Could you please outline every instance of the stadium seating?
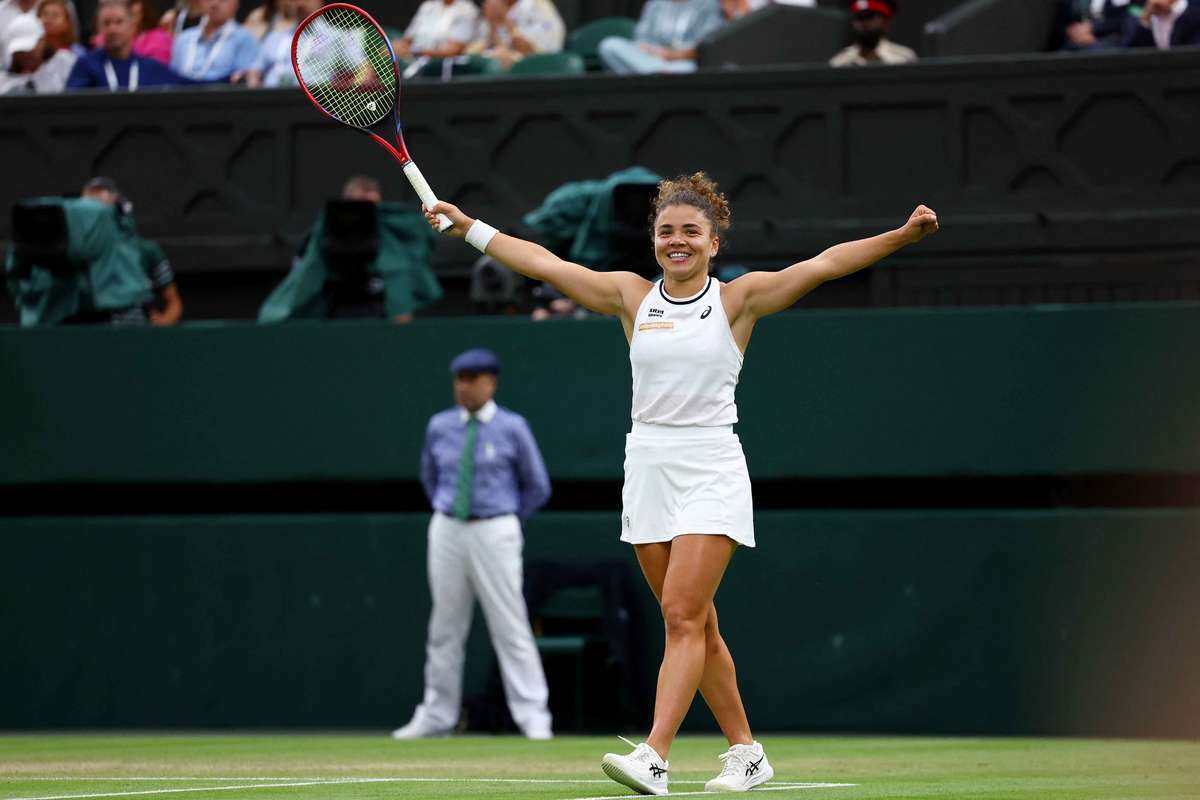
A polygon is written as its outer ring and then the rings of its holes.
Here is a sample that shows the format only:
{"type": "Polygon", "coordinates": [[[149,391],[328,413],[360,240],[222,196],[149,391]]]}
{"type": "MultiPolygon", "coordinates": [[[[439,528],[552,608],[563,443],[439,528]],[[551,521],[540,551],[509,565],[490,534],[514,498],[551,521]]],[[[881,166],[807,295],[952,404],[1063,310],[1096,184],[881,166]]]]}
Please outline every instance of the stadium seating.
{"type": "Polygon", "coordinates": [[[419,77],[447,80],[453,77],[498,75],[501,71],[500,65],[493,60],[480,55],[468,55],[449,58],[441,58],[429,59],[419,70],[419,77]]]}
{"type": "Polygon", "coordinates": [[[929,22],[925,27],[922,50],[929,57],[972,56],[1007,53],[1044,51],[1049,43],[1056,5],[1040,0],[969,0],[929,22]]]}
{"type": "Polygon", "coordinates": [[[554,53],[542,53],[529,55],[515,62],[510,69],[508,75],[563,75],[580,74],[585,72],[586,67],[583,59],[579,54],[569,51],[554,53]]]}
{"type": "Polygon", "coordinates": [[[849,42],[850,30],[847,14],[840,10],[779,5],[771,5],[727,24],[713,33],[698,45],[697,61],[700,68],[715,68],[813,62],[825,62],[849,42]]]}
{"type": "Polygon", "coordinates": [[[601,69],[597,48],[602,40],[611,36],[620,36],[632,39],[637,22],[631,18],[619,17],[610,17],[589,22],[570,32],[567,37],[566,49],[582,56],[589,71],[601,69]]]}

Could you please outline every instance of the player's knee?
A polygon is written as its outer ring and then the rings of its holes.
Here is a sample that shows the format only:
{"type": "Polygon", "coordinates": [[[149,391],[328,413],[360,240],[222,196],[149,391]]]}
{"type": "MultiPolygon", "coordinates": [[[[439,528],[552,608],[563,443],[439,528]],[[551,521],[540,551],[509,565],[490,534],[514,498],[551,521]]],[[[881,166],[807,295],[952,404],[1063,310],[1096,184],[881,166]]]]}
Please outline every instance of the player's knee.
{"type": "Polygon", "coordinates": [[[662,607],[665,629],[668,638],[687,638],[704,636],[706,617],[706,612],[695,608],[693,604],[669,600],[665,600],[662,607]]]}

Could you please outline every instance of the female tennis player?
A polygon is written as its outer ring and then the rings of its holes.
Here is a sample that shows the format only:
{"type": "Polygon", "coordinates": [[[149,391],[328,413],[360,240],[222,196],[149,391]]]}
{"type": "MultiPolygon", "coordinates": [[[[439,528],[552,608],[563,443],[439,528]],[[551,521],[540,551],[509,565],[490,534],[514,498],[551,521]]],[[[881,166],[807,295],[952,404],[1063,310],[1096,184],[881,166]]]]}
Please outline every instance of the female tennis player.
{"type": "Polygon", "coordinates": [[[661,182],[654,208],[652,243],[663,278],[653,283],[631,272],[597,272],[561,259],[539,245],[506,235],[448,203],[438,203],[425,213],[436,228],[438,212],[454,222],[447,235],[464,236],[470,244],[527,277],[549,283],[584,307],[620,318],[629,344],[633,378],[632,429],[627,438],[621,539],[634,544],[641,569],[659,602],[665,624],[665,651],[659,672],[652,731],[629,755],[605,754],[601,767],[610,778],[643,794],[667,794],[669,749],[698,688],[729,742],[720,774],[705,785],[707,791],[743,791],[772,779],[773,771],[760,744],[753,739],[737,685],[734,662],[720,634],[713,598],[737,545],[754,546],[751,486],[740,442],[731,427],[738,421],[734,394],[746,348],[759,318],[786,309],[822,283],[856,272],[938,230],[934,211],[919,205],[902,227],[874,237],[836,245],[816,256],[776,272],[751,272],[725,285],[709,275],[731,217],[726,198],[703,172],[661,182]]]}

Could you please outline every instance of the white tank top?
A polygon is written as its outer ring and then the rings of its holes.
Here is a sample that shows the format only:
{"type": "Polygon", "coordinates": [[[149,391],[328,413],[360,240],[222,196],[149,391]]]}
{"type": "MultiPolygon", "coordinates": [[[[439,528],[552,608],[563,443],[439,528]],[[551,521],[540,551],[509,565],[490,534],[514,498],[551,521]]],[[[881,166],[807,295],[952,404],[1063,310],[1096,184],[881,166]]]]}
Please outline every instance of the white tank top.
{"type": "Polygon", "coordinates": [[[630,351],[632,371],[632,420],[640,423],[675,426],[725,426],[737,422],[735,391],[744,358],[734,340],[720,297],[722,283],[711,276],[704,289],[690,298],[672,298],[665,293],[661,280],[656,283],[643,301],[634,320],[630,351]]]}

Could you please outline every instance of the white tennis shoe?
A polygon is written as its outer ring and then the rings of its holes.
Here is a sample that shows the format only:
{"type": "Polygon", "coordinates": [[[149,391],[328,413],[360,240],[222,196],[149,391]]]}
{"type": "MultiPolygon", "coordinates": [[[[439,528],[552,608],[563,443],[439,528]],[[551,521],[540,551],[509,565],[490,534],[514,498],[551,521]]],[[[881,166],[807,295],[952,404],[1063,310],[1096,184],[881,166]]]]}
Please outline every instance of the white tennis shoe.
{"type": "Polygon", "coordinates": [[[418,716],[414,716],[413,720],[391,733],[391,738],[398,740],[408,740],[426,738],[442,738],[450,736],[451,731],[435,728],[427,723],[418,716]]]}
{"type": "Polygon", "coordinates": [[[756,741],[749,745],[732,745],[729,750],[718,757],[724,762],[720,775],[706,783],[704,791],[713,792],[733,791],[737,792],[746,791],[770,780],[775,775],[760,743],[756,741]]]}
{"type": "Polygon", "coordinates": [[[623,737],[618,737],[634,748],[633,752],[626,756],[610,753],[604,756],[601,763],[602,769],[609,778],[642,794],[651,795],[664,795],[668,793],[668,762],[660,757],[658,753],[645,742],[635,745],[623,737]]]}

